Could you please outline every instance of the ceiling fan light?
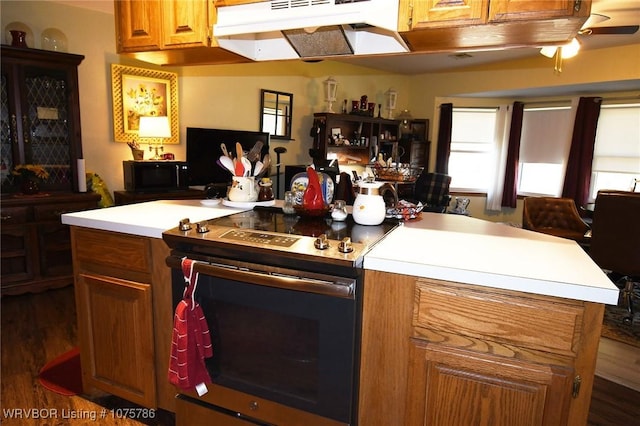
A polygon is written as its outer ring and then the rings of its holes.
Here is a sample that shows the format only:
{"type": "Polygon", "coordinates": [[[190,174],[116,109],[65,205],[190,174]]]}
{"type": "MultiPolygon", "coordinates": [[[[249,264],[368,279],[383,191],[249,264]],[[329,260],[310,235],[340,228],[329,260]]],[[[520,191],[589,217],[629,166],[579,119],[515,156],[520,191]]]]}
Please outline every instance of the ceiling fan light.
{"type": "Polygon", "coordinates": [[[557,46],[546,46],[542,48],[541,47],[540,53],[544,56],[548,57],[549,58],[553,58],[558,48],[557,46]]]}
{"type": "Polygon", "coordinates": [[[575,38],[573,38],[570,43],[566,44],[568,45],[561,46],[561,54],[563,59],[567,59],[576,56],[581,47],[579,41],[575,38]]]}

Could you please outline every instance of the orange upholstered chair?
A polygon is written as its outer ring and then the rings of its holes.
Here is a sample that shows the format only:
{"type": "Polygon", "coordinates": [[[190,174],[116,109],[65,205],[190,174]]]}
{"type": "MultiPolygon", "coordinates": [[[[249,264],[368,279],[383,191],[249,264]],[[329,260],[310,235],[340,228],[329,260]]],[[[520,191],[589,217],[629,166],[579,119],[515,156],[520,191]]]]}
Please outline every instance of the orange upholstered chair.
{"type": "Polygon", "coordinates": [[[573,199],[568,198],[548,197],[529,197],[524,199],[523,218],[523,228],[551,235],[574,240],[584,246],[588,246],[590,239],[588,232],[590,228],[582,219],[579,214],[573,199]]]}

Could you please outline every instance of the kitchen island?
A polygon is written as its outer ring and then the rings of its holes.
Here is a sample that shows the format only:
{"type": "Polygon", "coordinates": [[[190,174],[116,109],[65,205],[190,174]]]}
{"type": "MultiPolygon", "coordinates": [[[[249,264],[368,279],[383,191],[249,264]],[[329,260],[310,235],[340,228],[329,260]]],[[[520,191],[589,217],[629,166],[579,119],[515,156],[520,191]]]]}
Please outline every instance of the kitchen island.
{"type": "MultiPolygon", "coordinates": [[[[487,419],[490,424],[585,424],[589,401],[604,303],[616,303],[618,290],[574,242],[463,216],[426,213],[421,218],[394,229],[364,257],[365,275],[360,382],[359,424],[446,424],[458,414],[461,425],[469,422],[470,417],[487,419]],[[467,407],[483,408],[482,413],[467,407]]],[[[163,230],[177,226],[179,220],[188,217],[194,222],[235,213],[237,209],[202,207],[197,200],[160,201],[64,215],[63,222],[72,226],[80,338],[89,349],[83,352],[84,383],[146,405],[173,410],[173,392],[166,379],[172,317],[169,271],[163,261],[169,251],[160,238],[163,230]],[[121,361],[109,358],[120,356],[130,363],[130,351],[118,351],[111,338],[101,349],[109,353],[86,353],[101,339],[91,330],[105,326],[124,330],[125,336],[151,335],[152,352],[139,348],[143,358],[132,361],[129,373],[146,361],[155,362],[152,380],[156,386],[142,398],[125,393],[134,386],[113,387],[114,379],[100,380],[121,361]],[[132,324],[112,313],[116,305],[122,312],[153,313],[146,330],[131,331],[132,324]],[[113,288],[126,289],[125,294],[114,296],[113,288]]],[[[142,378],[136,386],[145,386],[142,378]]]]}
{"type": "Polygon", "coordinates": [[[617,304],[618,290],[577,243],[508,226],[455,215],[423,214],[422,220],[407,223],[395,230],[365,256],[365,282],[361,360],[359,424],[448,425],[479,424],[506,425],[585,425],[587,420],[604,304],[617,304]]]}

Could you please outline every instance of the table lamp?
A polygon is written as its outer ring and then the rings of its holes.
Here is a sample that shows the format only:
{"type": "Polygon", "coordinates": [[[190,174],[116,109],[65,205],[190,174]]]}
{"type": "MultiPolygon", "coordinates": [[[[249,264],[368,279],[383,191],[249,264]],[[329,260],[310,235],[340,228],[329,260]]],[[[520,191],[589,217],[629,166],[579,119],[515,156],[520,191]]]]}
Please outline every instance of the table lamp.
{"type": "Polygon", "coordinates": [[[149,150],[151,153],[155,148],[155,155],[151,160],[158,160],[162,159],[158,152],[163,152],[163,139],[171,137],[171,131],[168,116],[141,116],[139,124],[139,137],[150,139],[149,146],[149,150]]]}

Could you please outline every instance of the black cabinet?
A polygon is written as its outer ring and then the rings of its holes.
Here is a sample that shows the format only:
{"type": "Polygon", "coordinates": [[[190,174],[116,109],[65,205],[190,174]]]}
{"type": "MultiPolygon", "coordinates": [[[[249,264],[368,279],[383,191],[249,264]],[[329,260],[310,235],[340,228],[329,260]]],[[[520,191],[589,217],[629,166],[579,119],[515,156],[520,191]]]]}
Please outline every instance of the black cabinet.
{"type": "Polygon", "coordinates": [[[327,158],[327,155],[335,155],[341,165],[351,164],[367,165],[376,154],[381,146],[387,143],[397,143],[400,135],[399,129],[400,121],[350,114],[315,113],[314,118],[314,126],[312,131],[314,139],[314,147],[322,158],[327,158]]]}
{"type": "Polygon", "coordinates": [[[401,126],[401,135],[398,144],[398,152],[401,163],[408,163],[413,167],[422,167],[427,168],[429,162],[430,142],[428,138],[429,126],[429,119],[412,119],[406,127],[401,126]]]}

